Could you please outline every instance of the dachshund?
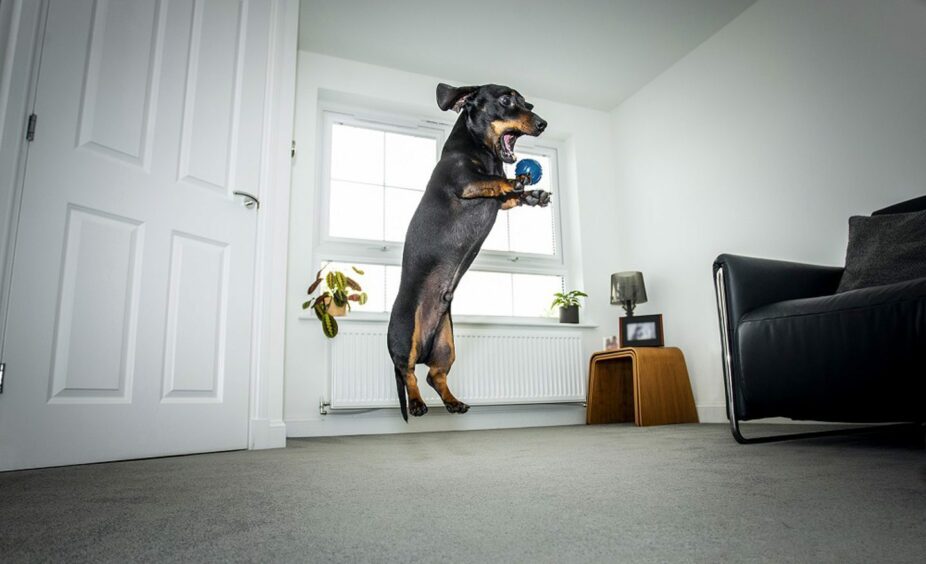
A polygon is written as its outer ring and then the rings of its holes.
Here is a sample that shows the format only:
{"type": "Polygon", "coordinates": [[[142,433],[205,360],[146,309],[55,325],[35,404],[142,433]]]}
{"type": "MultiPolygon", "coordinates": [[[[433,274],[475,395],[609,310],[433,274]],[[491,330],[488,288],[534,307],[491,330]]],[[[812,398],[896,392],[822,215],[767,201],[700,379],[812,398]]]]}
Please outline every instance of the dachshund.
{"type": "Polygon", "coordinates": [[[447,377],[455,358],[451,306],[454,292],[495,224],[499,211],[521,206],[547,206],[550,201],[550,192],[524,189],[531,182],[527,175],[507,179],[502,164],[515,162],[514,145],[521,135],[539,136],[548,123],[533,112],[533,107],[513,88],[494,84],[454,87],[441,83],[436,90],[437,104],[442,111],[452,109],[459,114],[408,228],[404,245],[400,286],[391,313],[387,337],[389,354],[393,363],[402,417],[407,423],[409,411],[414,417],[424,415],[428,409],[421,396],[415,373],[415,366],[422,363],[430,367],[426,382],[437,391],[449,413],[465,413],[470,407],[453,396],[447,384],[447,377]]]}

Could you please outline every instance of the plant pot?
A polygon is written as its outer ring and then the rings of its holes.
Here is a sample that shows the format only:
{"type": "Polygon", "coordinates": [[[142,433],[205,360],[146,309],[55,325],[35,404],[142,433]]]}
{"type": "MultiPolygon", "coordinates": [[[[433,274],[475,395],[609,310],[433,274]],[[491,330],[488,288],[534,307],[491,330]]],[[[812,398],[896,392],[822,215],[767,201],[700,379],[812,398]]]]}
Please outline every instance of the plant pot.
{"type": "Polygon", "coordinates": [[[326,305],[327,311],[331,316],[336,317],[341,317],[346,315],[347,311],[347,305],[339,306],[332,302],[332,297],[328,297],[323,300],[326,305]]]}
{"type": "Polygon", "coordinates": [[[575,324],[579,323],[579,305],[573,305],[575,306],[561,307],[559,309],[559,319],[560,323],[570,323],[575,324]]]}

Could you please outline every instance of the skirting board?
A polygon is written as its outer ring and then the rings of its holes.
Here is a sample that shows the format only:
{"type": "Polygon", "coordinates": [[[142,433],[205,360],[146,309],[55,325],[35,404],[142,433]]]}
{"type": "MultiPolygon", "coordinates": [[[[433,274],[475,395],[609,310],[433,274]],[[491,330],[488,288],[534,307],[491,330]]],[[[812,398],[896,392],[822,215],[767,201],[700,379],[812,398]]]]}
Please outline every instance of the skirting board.
{"type": "Polygon", "coordinates": [[[405,424],[397,409],[380,409],[358,412],[334,412],[311,419],[286,419],[286,435],[291,438],[303,437],[428,432],[575,425],[585,425],[585,407],[578,405],[565,404],[561,405],[493,406],[474,406],[464,416],[447,413],[441,405],[432,406],[427,414],[419,418],[410,417],[409,422],[405,424]]]}
{"type": "Polygon", "coordinates": [[[285,448],[286,444],[286,424],[282,421],[273,421],[266,419],[251,419],[249,423],[249,450],[256,450],[278,448],[285,448]]]}

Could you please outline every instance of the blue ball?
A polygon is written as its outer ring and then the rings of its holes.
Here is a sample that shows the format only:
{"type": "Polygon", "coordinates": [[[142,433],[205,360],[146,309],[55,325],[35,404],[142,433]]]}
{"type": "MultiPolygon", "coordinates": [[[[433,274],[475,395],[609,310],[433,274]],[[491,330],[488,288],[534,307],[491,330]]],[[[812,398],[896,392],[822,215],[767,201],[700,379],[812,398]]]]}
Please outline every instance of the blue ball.
{"type": "Polygon", "coordinates": [[[537,160],[531,159],[521,159],[516,165],[515,171],[516,175],[527,174],[530,178],[529,184],[533,185],[539,182],[542,177],[542,169],[540,164],[537,160]]]}

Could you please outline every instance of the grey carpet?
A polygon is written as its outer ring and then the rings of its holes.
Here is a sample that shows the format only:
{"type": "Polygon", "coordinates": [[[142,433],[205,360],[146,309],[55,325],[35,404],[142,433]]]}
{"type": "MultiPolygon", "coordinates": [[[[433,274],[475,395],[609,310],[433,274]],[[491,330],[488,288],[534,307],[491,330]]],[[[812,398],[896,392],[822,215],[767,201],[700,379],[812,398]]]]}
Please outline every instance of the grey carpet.
{"type": "Polygon", "coordinates": [[[0,561],[21,561],[272,561],[633,562],[922,562],[926,553],[926,454],[914,435],[885,433],[747,446],[736,445],[722,425],[691,425],[644,428],[611,425],[292,440],[287,450],[234,452],[0,474],[0,561]]]}

